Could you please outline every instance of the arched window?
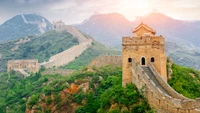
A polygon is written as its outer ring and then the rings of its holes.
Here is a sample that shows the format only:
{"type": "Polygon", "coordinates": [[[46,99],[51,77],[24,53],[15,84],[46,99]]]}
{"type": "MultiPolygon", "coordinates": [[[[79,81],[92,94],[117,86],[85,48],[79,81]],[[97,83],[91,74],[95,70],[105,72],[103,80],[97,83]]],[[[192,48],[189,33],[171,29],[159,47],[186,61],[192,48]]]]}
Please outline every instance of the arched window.
{"type": "Polygon", "coordinates": [[[143,56],[141,60],[143,66],[144,65],[147,64],[145,62],[145,58],[143,56]]]}
{"type": "Polygon", "coordinates": [[[153,56],[151,59],[151,62],[155,62],[155,58],[153,56]]]}
{"type": "Polygon", "coordinates": [[[128,58],[128,61],[129,63],[133,61],[132,60],[131,58],[128,58]]]}

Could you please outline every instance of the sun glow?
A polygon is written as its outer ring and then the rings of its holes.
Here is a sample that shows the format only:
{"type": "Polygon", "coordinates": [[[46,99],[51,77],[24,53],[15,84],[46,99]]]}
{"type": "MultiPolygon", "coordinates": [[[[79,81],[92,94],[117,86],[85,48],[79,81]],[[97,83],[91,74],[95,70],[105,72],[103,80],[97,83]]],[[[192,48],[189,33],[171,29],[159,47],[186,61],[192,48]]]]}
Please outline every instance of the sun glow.
{"type": "Polygon", "coordinates": [[[148,1],[146,0],[136,0],[135,3],[135,8],[141,9],[148,8],[148,1]]]}
{"type": "Polygon", "coordinates": [[[120,4],[119,2],[120,5],[118,11],[119,13],[123,14],[128,18],[131,20],[135,20],[135,17],[138,16],[143,16],[151,12],[154,7],[151,7],[153,6],[151,1],[150,3],[150,0],[122,0],[124,1],[120,0],[120,4]]]}

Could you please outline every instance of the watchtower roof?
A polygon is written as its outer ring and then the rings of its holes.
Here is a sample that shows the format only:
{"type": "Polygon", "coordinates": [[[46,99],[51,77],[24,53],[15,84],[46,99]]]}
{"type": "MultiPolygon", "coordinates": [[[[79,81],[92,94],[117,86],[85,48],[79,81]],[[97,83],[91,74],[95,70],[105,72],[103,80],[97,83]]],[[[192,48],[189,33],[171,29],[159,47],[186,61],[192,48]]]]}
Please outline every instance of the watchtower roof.
{"type": "Polygon", "coordinates": [[[153,34],[156,34],[156,31],[154,30],[146,24],[145,24],[142,22],[139,26],[134,29],[132,33],[136,33],[138,31],[142,28],[146,28],[145,29],[153,34]]]}

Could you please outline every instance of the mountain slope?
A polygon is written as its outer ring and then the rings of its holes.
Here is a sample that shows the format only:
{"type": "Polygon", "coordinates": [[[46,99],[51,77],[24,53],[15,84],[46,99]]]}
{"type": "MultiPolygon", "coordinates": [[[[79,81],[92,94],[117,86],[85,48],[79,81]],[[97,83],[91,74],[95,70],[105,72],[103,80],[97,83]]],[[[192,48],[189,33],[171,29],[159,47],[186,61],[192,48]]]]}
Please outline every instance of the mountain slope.
{"type": "Polygon", "coordinates": [[[173,60],[175,62],[178,64],[183,66],[192,67],[196,69],[200,69],[199,60],[200,62],[200,51],[197,49],[192,49],[185,47],[180,46],[173,42],[171,42],[167,41],[166,44],[166,50],[167,56],[170,56],[173,60]]]}
{"type": "Polygon", "coordinates": [[[121,54],[121,52],[117,51],[117,50],[106,47],[105,46],[94,41],[93,43],[92,39],[84,34],[77,30],[75,30],[77,32],[71,32],[75,29],[70,29],[68,26],[68,32],[66,31],[50,31],[38,36],[30,36],[9,41],[0,43],[0,48],[1,56],[0,61],[2,65],[0,65],[0,72],[5,71],[6,69],[7,61],[9,60],[22,59],[38,59],[40,63],[44,62],[45,65],[45,61],[50,61],[55,60],[54,64],[58,64],[57,67],[61,66],[64,62],[72,62],[67,66],[72,67],[70,66],[75,67],[77,68],[69,68],[72,69],[78,69],[82,66],[86,66],[87,65],[96,57],[101,55],[114,54],[121,54]],[[92,44],[88,44],[92,46],[87,46],[86,43],[92,42],[92,44]],[[82,49],[86,49],[88,50],[82,52],[82,49]],[[77,48],[78,46],[79,44],[81,48],[77,48]],[[81,34],[81,39],[77,36],[80,36],[81,34]],[[80,52],[80,57],[76,54],[79,54],[80,52]],[[88,40],[89,42],[86,41],[88,40]],[[82,42],[81,44],[79,43],[82,42]]]}
{"type": "Polygon", "coordinates": [[[61,52],[75,45],[77,45],[79,44],[77,39],[71,34],[67,32],[62,32],[50,31],[48,32],[43,34],[39,36],[31,37],[20,38],[20,39],[10,41],[6,42],[0,44],[0,49],[2,56],[0,59],[1,64],[3,64],[0,67],[0,71],[5,71],[7,63],[7,61],[13,59],[13,60],[18,59],[38,59],[39,61],[40,62],[47,61],[51,56],[61,52]],[[16,50],[12,48],[16,47],[17,46],[16,50]],[[30,40],[28,41],[24,41],[25,40],[30,40]],[[22,43],[23,41],[25,42],[23,43],[22,43]],[[19,44],[20,41],[21,43],[19,44]]]}
{"type": "Polygon", "coordinates": [[[74,25],[83,32],[90,35],[92,37],[96,40],[100,42],[109,46],[113,46],[115,47],[121,44],[121,37],[125,35],[130,35],[131,31],[131,22],[128,21],[124,16],[117,13],[113,13],[109,14],[97,14],[93,15],[87,20],[86,20],[82,23],[78,25],[74,25]]]}
{"type": "Polygon", "coordinates": [[[0,90],[4,90],[0,95],[0,109],[1,113],[6,113],[6,111],[10,113],[15,113],[13,112],[21,113],[25,112],[27,113],[38,112],[51,113],[49,112],[62,113],[96,113],[120,113],[121,110],[124,113],[131,113],[135,112],[140,113],[151,111],[150,113],[154,112],[149,106],[145,98],[140,94],[138,90],[134,85],[130,84],[124,89],[121,85],[122,75],[122,71],[120,67],[105,66],[100,68],[85,68],[77,72],[70,76],[65,77],[60,75],[47,75],[43,76],[39,73],[30,76],[24,79],[21,78],[13,73],[11,74],[9,79],[8,74],[0,74],[0,90]]]}
{"type": "Polygon", "coordinates": [[[172,64],[171,67],[168,65],[168,67],[169,67],[172,69],[173,73],[171,79],[169,79],[168,83],[179,93],[184,95],[185,96],[189,98],[191,98],[195,99],[200,97],[200,71],[194,70],[194,69],[181,66],[180,66],[176,64],[172,64]]]}
{"type": "Polygon", "coordinates": [[[52,24],[45,18],[39,15],[35,14],[20,14],[22,15],[18,15],[12,18],[1,25],[0,26],[0,41],[2,41],[14,39],[30,35],[37,35],[43,33],[47,31],[52,30],[52,24]]]}

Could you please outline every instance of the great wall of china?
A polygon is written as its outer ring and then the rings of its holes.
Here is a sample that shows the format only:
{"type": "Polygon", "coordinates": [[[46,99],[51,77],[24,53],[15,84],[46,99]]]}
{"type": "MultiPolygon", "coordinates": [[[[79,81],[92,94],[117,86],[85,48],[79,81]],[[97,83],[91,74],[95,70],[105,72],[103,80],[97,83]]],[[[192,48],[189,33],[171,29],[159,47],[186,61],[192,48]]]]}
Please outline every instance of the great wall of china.
{"type": "Polygon", "coordinates": [[[66,26],[62,21],[57,21],[59,22],[54,22],[54,29],[59,32],[61,32],[66,31],[70,33],[75,37],[76,37],[79,42],[79,45],[74,46],[62,52],[51,57],[48,62],[46,62],[40,63],[40,66],[43,66],[47,68],[59,67],[65,65],[74,60],[82,54],[86,49],[90,47],[92,43],[92,39],[84,35],[78,30],[74,27],[70,26],[66,26]]]}
{"type": "MultiPolygon", "coordinates": [[[[101,56],[94,59],[90,64],[90,66],[97,66],[97,67],[106,65],[121,66],[124,68],[122,78],[122,85],[125,86],[125,83],[134,83],[139,90],[147,99],[151,107],[155,108],[158,113],[200,113],[200,97],[195,100],[187,98],[182,95],[178,93],[167,83],[166,76],[166,60],[164,48],[165,44],[164,43],[164,38],[161,36],[155,36],[155,31],[143,24],[142,24],[133,32],[137,32],[139,37],[132,37],[134,38],[126,37],[124,38],[123,43],[122,56],[101,56]],[[164,73],[164,76],[163,76],[159,73],[164,73]],[[127,78],[130,79],[127,82],[127,78]],[[144,32],[146,33],[144,37],[144,32]]],[[[44,65],[45,67],[50,68],[54,66],[61,66],[68,63],[73,60],[77,57],[85,50],[90,46],[91,46],[92,40],[85,38],[78,39],[80,44],[69,49],[56,55],[51,57],[49,62],[44,63],[39,65],[44,65]],[[69,55],[73,54],[73,56],[69,55]]],[[[62,23],[57,26],[62,26],[61,29],[67,30],[73,30],[73,36],[78,37],[82,34],[77,34],[74,30],[76,31],[76,29],[67,28],[63,28],[63,27],[62,23]]],[[[55,70],[50,70],[48,73],[68,74],[68,72],[61,70],[56,72],[55,70]]]]}
{"type": "MultiPolygon", "coordinates": [[[[37,67],[37,72],[39,69],[38,67],[43,66],[46,68],[60,67],[61,66],[66,65],[70,62],[74,60],[78,57],[88,48],[92,45],[92,41],[94,41],[89,37],[80,32],[79,30],[74,27],[65,25],[66,24],[61,21],[57,21],[59,22],[53,22],[54,26],[54,30],[55,30],[58,32],[67,32],[71,34],[76,38],[78,39],[79,45],[76,45],[66,50],[51,57],[48,62],[45,62],[39,63],[39,66],[35,66],[36,69],[37,67]]],[[[30,62],[31,65],[32,60],[31,58],[31,60],[17,60],[8,62],[8,67],[7,67],[9,70],[11,65],[13,70],[17,70],[26,76],[28,76],[28,73],[24,73],[26,72],[23,70],[28,70],[26,69],[30,62]],[[15,67],[16,63],[17,61],[17,64],[26,65],[22,67],[15,67]],[[25,63],[23,62],[25,61],[25,63]]],[[[25,38],[24,40],[20,40],[17,44],[16,42],[16,47],[14,47],[12,51],[15,51],[17,48],[18,50],[18,44],[23,43],[25,43],[29,41],[29,40],[25,38]]],[[[31,70],[30,72],[36,73],[35,69],[33,71],[33,67],[27,69],[31,70]]],[[[61,71],[58,70],[58,71],[60,75],[61,71]]],[[[63,73],[67,73],[68,75],[68,71],[66,72],[62,72],[63,73]]],[[[49,71],[49,73],[54,73],[51,71],[49,71]]],[[[7,71],[10,72],[10,70],[7,71]]],[[[38,62],[37,63],[38,65],[38,62]]]]}
{"type": "Polygon", "coordinates": [[[66,76],[71,74],[76,71],[72,70],[60,69],[48,69],[50,70],[46,70],[41,73],[43,75],[54,74],[58,74],[64,76],[66,76]]]}
{"type": "Polygon", "coordinates": [[[136,85],[139,90],[147,99],[151,107],[155,108],[158,113],[200,113],[200,98],[195,100],[187,98],[176,92],[167,82],[166,62],[167,60],[165,52],[165,42],[163,36],[155,36],[156,32],[151,28],[145,24],[141,23],[140,25],[133,30],[134,36],[132,37],[123,37],[122,42],[122,57],[118,56],[119,57],[113,56],[104,56],[94,59],[90,65],[93,66],[97,66],[97,67],[106,65],[122,66],[122,86],[126,86],[127,83],[131,83],[136,85]],[[120,59],[122,60],[117,60],[120,59]]]}
{"type": "Polygon", "coordinates": [[[99,67],[103,66],[108,65],[108,64],[114,66],[122,66],[122,57],[120,56],[100,56],[96,58],[88,65],[91,66],[99,67]]]}
{"type": "Polygon", "coordinates": [[[143,94],[147,99],[150,105],[156,109],[158,113],[200,113],[200,98],[195,100],[189,99],[181,95],[171,88],[168,84],[161,76],[156,70],[152,64],[150,63],[149,62],[148,66],[143,66],[143,67],[138,64],[133,60],[132,66],[130,69],[131,72],[132,70],[132,77],[133,75],[132,82],[132,83],[136,85],[138,89],[140,89],[143,94]]]}
{"type": "MultiPolygon", "coordinates": [[[[178,93],[170,86],[168,84],[161,76],[156,70],[154,66],[149,62],[147,66],[141,66],[133,60],[129,69],[130,72],[132,72],[132,83],[136,85],[136,86],[140,91],[147,99],[150,105],[157,110],[158,113],[200,113],[200,98],[199,98],[195,100],[190,99],[183,96],[178,93]]],[[[100,56],[96,58],[91,62],[90,66],[94,66],[98,67],[108,65],[118,66],[122,66],[121,57],[122,56],[100,56]]]]}

